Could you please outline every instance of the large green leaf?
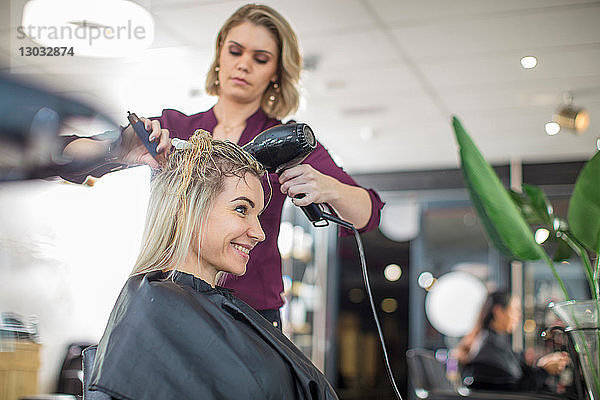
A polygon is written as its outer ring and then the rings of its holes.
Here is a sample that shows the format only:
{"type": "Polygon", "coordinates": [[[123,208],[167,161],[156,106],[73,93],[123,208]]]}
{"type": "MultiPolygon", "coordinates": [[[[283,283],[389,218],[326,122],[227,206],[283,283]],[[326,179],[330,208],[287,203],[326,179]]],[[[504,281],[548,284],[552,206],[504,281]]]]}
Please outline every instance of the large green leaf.
{"type": "Polygon", "coordinates": [[[576,239],[582,243],[586,248],[596,253],[600,253],[600,152],[597,152],[594,157],[587,162],[577,178],[573,194],[569,204],[568,217],[569,227],[576,239]]]}
{"type": "Polygon", "coordinates": [[[553,208],[544,193],[539,187],[532,185],[527,184],[523,184],[522,188],[528,199],[534,212],[544,226],[552,227],[553,223],[554,216],[553,212],[553,208]]]}
{"type": "Polygon", "coordinates": [[[569,245],[563,240],[559,238],[557,238],[557,243],[558,243],[557,247],[553,256],[553,261],[558,262],[568,260],[572,257],[573,253],[573,251],[569,245]]]}
{"type": "Polygon", "coordinates": [[[510,259],[527,260],[538,260],[544,256],[543,250],[535,241],[532,232],[505,188],[492,168],[483,157],[470,137],[466,132],[457,118],[453,116],[453,125],[457,141],[460,148],[461,165],[466,184],[471,196],[472,203],[478,213],[490,239],[496,248],[506,257],[510,259]]]}
{"type": "Polygon", "coordinates": [[[528,225],[548,225],[545,219],[540,217],[539,213],[533,207],[531,199],[526,195],[515,191],[509,188],[508,192],[511,198],[519,210],[528,225]]]}

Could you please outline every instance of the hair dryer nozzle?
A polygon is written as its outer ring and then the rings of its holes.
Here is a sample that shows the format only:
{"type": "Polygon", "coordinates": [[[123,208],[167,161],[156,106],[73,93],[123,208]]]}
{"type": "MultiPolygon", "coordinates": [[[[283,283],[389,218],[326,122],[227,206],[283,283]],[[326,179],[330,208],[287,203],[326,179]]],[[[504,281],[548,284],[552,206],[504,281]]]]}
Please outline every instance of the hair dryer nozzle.
{"type": "Polygon", "coordinates": [[[250,142],[243,146],[243,149],[247,151],[251,154],[270,172],[278,173],[285,169],[295,166],[302,162],[316,147],[316,140],[312,130],[306,123],[290,123],[276,126],[266,130],[259,134],[250,142]]]}

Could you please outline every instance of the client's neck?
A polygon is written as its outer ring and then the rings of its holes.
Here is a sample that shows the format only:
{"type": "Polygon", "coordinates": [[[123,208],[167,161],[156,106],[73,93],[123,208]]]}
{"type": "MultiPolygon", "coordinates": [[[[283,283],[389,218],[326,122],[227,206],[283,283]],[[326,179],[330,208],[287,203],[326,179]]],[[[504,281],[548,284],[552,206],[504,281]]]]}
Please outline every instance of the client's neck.
{"type": "Polygon", "coordinates": [[[183,264],[178,267],[177,269],[182,272],[190,274],[208,283],[213,287],[215,286],[216,280],[217,271],[213,269],[206,267],[202,266],[198,261],[197,255],[188,254],[183,264]]]}

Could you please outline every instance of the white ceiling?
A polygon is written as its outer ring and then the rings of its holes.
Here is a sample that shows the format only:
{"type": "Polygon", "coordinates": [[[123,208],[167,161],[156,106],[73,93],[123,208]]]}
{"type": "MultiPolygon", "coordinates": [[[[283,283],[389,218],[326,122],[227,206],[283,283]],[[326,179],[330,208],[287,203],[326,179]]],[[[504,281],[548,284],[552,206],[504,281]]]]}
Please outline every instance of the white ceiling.
{"type": "MultiPolygon", "coordinates": [[[[355,173],[453,167],[457,166],[456,146],[450,124],[450,116],[456,113],[490,162],[503,162],[513,159],[529,161],[580,160],[589,158],[594,152],[600,132],[600,1],[572,0],[396,0],[266,0],[265,4],[271,5],[288,18],[298,33],[304,56],[315,61],[315,68],[304,73],[302,84],[305,101],[295,119],[310,124],[319,138],[348,170],[355,173]],[[587,107],[592,121],[587,132],[579,136],[564,131],[552,137],[545,134],[544,125],[561,102],[566,91],[573,93],[575,105],[587,107]],[[523,55],[536,55],[540,61],[535,69],[525,71],[518,62],[523,55]]],[[[155,40],[151,47],[139,55],[117,59],[21,57],[11,39],[15,37],[25,0],[2,0],[0,14],[11,16],[0,31],[0,67],[23,78],[42,83],[56,91],[91,102],[123,124],[126,110],[149,116],[159,114],[162,108],[177,108],[189,113],[201,111],[213,103],[214,99],[203,94],[204,81],[218,27],[243,1],[157,0],[142,2],[155,18],[155,40]]]]}

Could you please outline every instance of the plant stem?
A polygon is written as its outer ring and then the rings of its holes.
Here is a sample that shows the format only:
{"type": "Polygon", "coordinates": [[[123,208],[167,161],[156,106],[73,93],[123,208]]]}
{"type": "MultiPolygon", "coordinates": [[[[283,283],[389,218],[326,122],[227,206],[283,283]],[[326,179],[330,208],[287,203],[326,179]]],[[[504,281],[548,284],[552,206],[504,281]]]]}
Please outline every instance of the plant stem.
{"type": "MultiPolygon", "coordinates": [[[[600,291],[599,287],[600,287],[599,283],[600,269],[600,254],[596,254],[595,264],[594,273],[594,285],[596,289],[597,295],[596,299],[600,299],[600,291]]],[[[585,258],[587,259],[587,253],[585,258]]]]}
{"type": "Polygon", "coordinates": [[[596,261],[596,268],[592,270],[592,268],[588,255],[586,251],[581,244],[574,240],[565,232],[561,232],[561,236],[566,242],[577,254],[583,262],[585,268],[584,268],[592,296],[595,301],[600,300],[600,291],[598,283],[598,264],[596,261]]]}
{"type": "Polygon", "coordinates": [[[571,298],[562,279],[558,273],[554,265],[554,264],[545,251],[542,251],[543,257],[544,259],[550,267],[552,272],[562,291],[565,297],[565,300],[570,300],[571,298]]]}
{"type": "MultiPolygon", "coordinates": [[[[582,260],[584,264],[586,274],[595,305],[596,325],[600,322],[600,296],[598,278],[600,274],[600,257],[596,254],[595,264],[593,270],[590,260],[586,251],[581,244],[571,238],[563,232],[561,232],[566,242],[578,255],[582,260]]],[[[598,374],[598,366],[600,366],[600,359],[594,359],[589,347],[590,344],[584,339],[584,335],[580,329],[580,325],[576,317],[573,312],[572,317],[575,323],[575,329],[571,333],[579,336],[582,344],[585,355],[580,361],[586,360],[594,383],[588,381],[588,385],[592,384],[596,387],[596,392],[600,391],[600,378],[598,374]]],[[[552,262],[544,251],[544,256],[566,297],[569,298],[567,294],[566,289],[552,262]]],[[[599,358],[600,356],[599,348],[600,340],[600,332],[598,332],[594,339],[595,339],[594,347],[599,358]]],[[[576,349],[578,353],[582,350],[577,350],[577,345],[576,349]]]]}

